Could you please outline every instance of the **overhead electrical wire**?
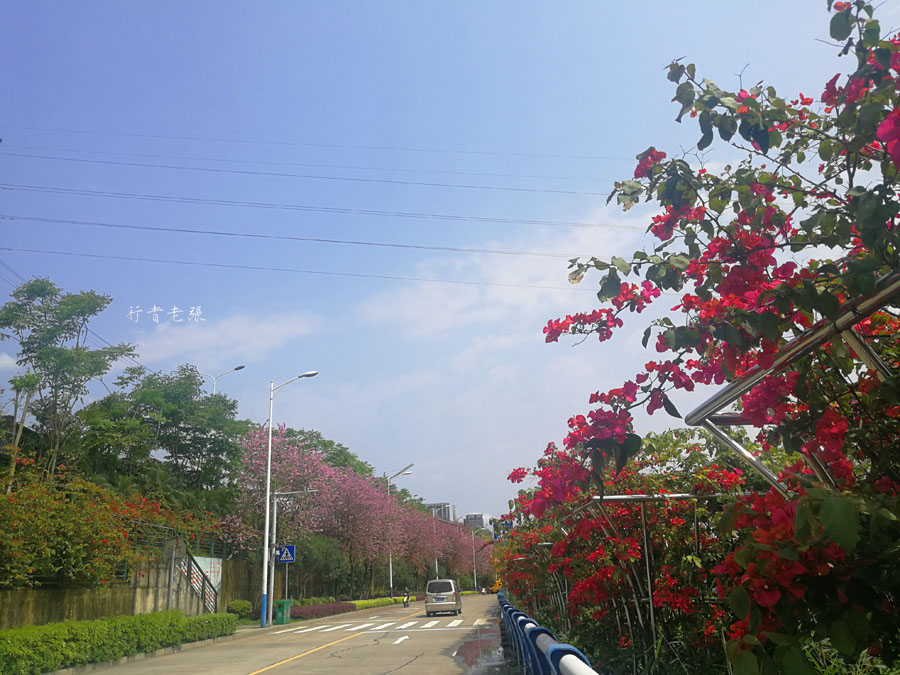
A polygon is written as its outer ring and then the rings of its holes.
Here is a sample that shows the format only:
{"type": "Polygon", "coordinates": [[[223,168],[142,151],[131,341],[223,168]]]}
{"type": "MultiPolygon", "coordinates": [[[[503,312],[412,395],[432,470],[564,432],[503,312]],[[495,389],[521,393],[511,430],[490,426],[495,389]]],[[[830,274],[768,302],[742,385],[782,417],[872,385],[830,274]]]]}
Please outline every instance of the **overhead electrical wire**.
{"type": "Polygon", "coordinates": [[[466,280],[435,279],[435,278],[343,272],[268,266],[261,266],[177,260],[110,255],[64,251],[11,247],[1,246],[0,251],[23,253],[31,253],[132,262],[140,262],[229,269],[290,273],[323,276],[331,276],[399,281],[408,281],[445,284],[510,288],[537,289],[542,290],[595,292],[591,289],[574,286],[568,287],[466,280]]]}
{"type": "Polygon", "coordinates": [[[235,232],[177,227],[167,227],[61,219],[5,214],[0,214],[0,219],[53,224],[68,224],[82,226],[131,230],[140,230],[167,233],[207,235],[230,237],[348,245],[465,253],[557,258],[568,259],[579,257],[590,257],[585,254],[574,254],[475,248],[468,248],[396,243],[294,236],[244,232],[235,232]]]}
{"type": "Polygon", "coordinates": [[[339,149],[353,149],[425,153],[485,156],[594,160],[601,161],[634,161],[634,158],[628,157],[551,154],[449,149],[393,146],[358,145],[330,143],[312,143],[288,141],[257,140],[233,138],[151,134],[119,131],[111,131],[50,128],[11,124],[0,122],[0,126],[8,128],[43,132],[128,137],[154,139],[198,141],[240,144],[339,149]]]}
{"type": "Polygon", "coordinates": [[[268,171],[260,171],[207,167],[197,167],[169,164],[130,162],[96,159],[67,157],[21,153],[1,152],[0,157],[12,157],[66,162],[159,169],[248,176],[257,176],[293,178],[334,182],[345,182],[443,188],[524,193],[556,194],[574,196],[608,196],[601,192],[507,186],[488,186],[484,185],[444,183],[377,178],[308,174],[268,171]]]}
{"type": "Polygon", "coordinates": [[[359,165],[288,162],[273,160],[260,160],[156,154],[68,148],[57,148],[3,143],[3,147],[18,150],[36,150],[46,152],[57,152],[120,156],[185,161],[196,161],[238,164],[251,164],[273,166],[282,166],[388,172],[401,173],[510,178],[581,181],[604,181],[616,179],[603,177],[568,176],[548,175],[446,170],[436,169],[363,166],[359,165]]]}
{"type": "Polygon", "coordinates": [[[573,221],[557,221],[431,213],[376,210],[372,209],[360,209],[239,200],[227,200],[125,192],[115,192],[46,186],[0,183],[0,189],[5,190],[106,197],[111,198],[198,204],[206,204],[254,208],[292,210],[310,212],[363,215],[383,217],[454,221],[463,222],[482,222],[504,224],[583,228],[592,229],[631,229],[646,231],[645,226],[611,223],[593,223],[573,221]]]}

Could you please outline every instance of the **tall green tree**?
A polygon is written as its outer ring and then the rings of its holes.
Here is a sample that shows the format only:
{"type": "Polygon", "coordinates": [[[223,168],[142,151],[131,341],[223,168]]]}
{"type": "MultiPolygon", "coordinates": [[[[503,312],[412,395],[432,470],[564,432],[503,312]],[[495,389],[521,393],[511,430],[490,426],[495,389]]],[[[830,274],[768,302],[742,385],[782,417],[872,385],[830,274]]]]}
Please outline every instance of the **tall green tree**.
{"type": "Polygon", "coordinates": [[[113,486],[122,481],[135,482],[145,489],[156,489],[163,473],[171,494],[179,494],[182,503],[186,494],[212,491],[229,487],[240,448],[238,442],[247,425],[235,419],[237,402],[221,394],[206,396],[202,390],[203,380],[194,366],[182,365],[170,374],[148,373],[143,367],[128,368],[115,383],[119,390],[85,407],[79,414],[85,424],[83,469],[97,475],[104,475],[113,486]]]}
{"type": "Polygon", "coordinates": [[[88,323],[111,302],[111,298],[94,292],[65,293],[47,278],[36,278],[22,284],[12,292],[12,299],[0,308],[0,338],[17,340],[19,347],[17,362],[36,377],[28,386],[30,410],[23,411],[33,415],[44,440],[40,459],[46,475],[52,475],[79,426],[79,421],[73,411],[86,394],[89,382],[104,375],[116,360],[134,354],[134,347],[126,343],[93,349],[87,347],[88,323]]]}

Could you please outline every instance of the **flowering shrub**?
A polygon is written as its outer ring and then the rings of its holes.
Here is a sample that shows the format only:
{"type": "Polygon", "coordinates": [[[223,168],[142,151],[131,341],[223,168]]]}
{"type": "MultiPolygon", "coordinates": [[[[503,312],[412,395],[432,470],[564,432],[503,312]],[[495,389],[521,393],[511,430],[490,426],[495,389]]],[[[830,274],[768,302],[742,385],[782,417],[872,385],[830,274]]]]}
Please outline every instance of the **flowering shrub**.
{"type": "Polygon", "coordinates": [[[127,500],[73,473],[62,464],[53,481],[42,481],[28,457],[17,457],[20,466],[11,493],[0,498],[0,588],[30,587],[45,584],[73,587],[103,587],[115,578],[117,569],[125,562],[129,568],[152,554],[136,545],[136,541],[147,526],[164,525],[189,540],[197,530],[212,531],[216,526],[207,514],[202,520],[189,514],[179,514],[158,503],[136,495],[127,500]]]}
{"type": "MultiPolygon", "coordinates": [[[[627,210],[644,200],[659,208],[647,225],[656,245],[625,258],[573,260],[570,279],[578,283],[590,272],[602,272],[598,298],[609,305],[550,321],[544,332],[549,343],[569,334],[594,335],[605,343],[634,315],[668,291],[681,296],[673,314],[649,323],[642,340],[657,356],[620,387],[591,395],[592,411],[572,417],[562,450],[549,449],[538,465],[539,490],[520,497],[507,552],[506,584],[539,595],[534,574],[511,563],[533,538],[551,513],[559,519],[583,502],[584,472],[589,472],[595,489],[649,490],[657,478],[685,468],[683,460],[657,458],[633,429],[633,408],[681,417],[668,395],[673,391],[693,392],[698,384],[721,384],[770,367],[789,341],[814,326],[827,326],[843,307],[856,307],[854,330],[888,369],[834,337],[764,377],[738,402],[763,459],[776,469],[789,497],[759,484],[720,514],[720,534],[694,552],[696,570],[668,553],[676,551],[688,519],[672,507],[644,509],[653,543],[646,547],[635,535],[635,509],[617,510],[611,522],[586,513],[551,550],[553,567],[572,582],[562,586],[577,629],[589,613],[606,645],[635,650],[646,671],[681,668],[687,645],[705,649],[709,659],[723,627],[728,661],[735,674],[814,672],[810,646],[824,640],[850,665],[865,651],[891,665],[900,661],[900,578],[895,573],[900,545],[900,458],[895,440],[900,432],[900,390],[895,373],[900,367],[896,295],[866,306],[857,301],[879,291],[900,271],[900,200],[900,37],[883,36],[871,4],[859,0],[833,3],[829,34],[849,61],[849,75],[834,75],[816,96],[781,97],[774,87],[759,85],[732,93],[698,76],[694,65],[675,62],[668,67],[680,113],[699,124],[698,151],[710,147],[717,136],[743,156],[715,171],[651,147],[639,155],[633,177],[616,183],[610,198],[627,210]],[[635,570],[652,563],[654,601],[664,621],[649,621],[635,570]],[[631,605],[619,595],[635,584],[631,605]],[[628,476],[635,456],[640,476],[628,476]]],[[[732,476],[715,489],[738,488],[750,475],[732,476]]]]}

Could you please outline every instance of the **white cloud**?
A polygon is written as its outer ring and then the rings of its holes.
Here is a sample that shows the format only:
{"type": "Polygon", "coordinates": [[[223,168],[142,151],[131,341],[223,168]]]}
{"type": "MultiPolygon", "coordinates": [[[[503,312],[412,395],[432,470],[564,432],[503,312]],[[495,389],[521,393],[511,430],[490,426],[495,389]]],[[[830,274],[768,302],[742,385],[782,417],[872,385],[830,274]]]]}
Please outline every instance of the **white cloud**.
{"type": "Polygon", "coordinates": [[[628,256],[638,246],[642,234],[638,228],[646,222],[636,215],[626,218],[606,207],[595,210],[583,219],[587,222],[606,222],[619,227],[531,232],[506,239],[472,242],[477,248],[527,251],[556,254],[563,257],[542,257],[480,254],[461,257],[436,257],[418,264],[416,274],[433,278],[469,280],[486,283],[482,286],[444,285],[424,282],[377,294],[366,301],[359,309],[362,320],[380,324],[404,325],[404,338],[413,339],[431,336],[460,327],[494,324],[533,329],[537,322],[544,323],[552,316],[585,309],[596,303],[591,293],[600,275],[591,275],[580,285],[570,286],[567,282],[568,257],[593,255],[606,259],[614,255],[628,256]]]}
{"type": "Polygon", "coordinates": [[[302,313],[287,313],[273,317],[259,318],[244,314],[233,315],[220,320],[203,323],[167,323],[156,326],[147,338],[137,341],[140,361],[151,363],[173,359],[184,361],[202,357],[205,367],[219,367],[228,360],[238,359],[252,361],[265,357],[267,352],[284,345],[297,338],[308,335],[321,329],[323,321],[314,315],[302,313]]]}
{"type": "Polygon", "coordinates": [[[8,354],[4,353],[0,353],[0,371],[15,370],[13,369],[17,368],[16,359],[8,354]]]}

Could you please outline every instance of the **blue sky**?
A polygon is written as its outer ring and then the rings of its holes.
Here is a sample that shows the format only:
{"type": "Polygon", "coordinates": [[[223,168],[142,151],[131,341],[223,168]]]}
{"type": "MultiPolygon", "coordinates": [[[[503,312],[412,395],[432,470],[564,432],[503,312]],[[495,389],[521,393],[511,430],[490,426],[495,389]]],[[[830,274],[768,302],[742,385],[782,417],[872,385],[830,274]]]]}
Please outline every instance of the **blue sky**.
{"type": "MultiPolygon", "coordinates": [[[[93,289],[115,298],[93,327],[105,340],[136,343],[142,364],[167,371],[186,361],[214,374],[243,363],[246,369],[219,379],[219,389],[240,401],[240,416],[265,421],[269,384],[315,368],[321,376],[291,384],[276,398],[275,419],[343,442],[382,473],[416,463],[402,484],[428,501],[451,501],[460,511],[501,514],[515,491],[504,478],[513,467],[533,464],[548,441],[561,441],[570,415],[588,410],[587,395],[619,384],[649,358],[637,344],[644,324],[632,323],[613,342],[545,345],[541,330],[548,319],[594,307],[595,278],[575,288],[566,283],[567,254],[625,255],[642,246],[649,211],[621,213],[603,205],[614,180],[631,176],[637,154],[652,144],[672,155],[696,143],[697,127],[673,122],[677,111],[663,69],[674,57],[697,63],[698,73],[732,89],[765,79],[790,98],[800,91],[818,97],[827,78],[849,67],[823,42],[828,22],[824,1],[734,3],[478,2],[11,2],[0,6],[7,36],[0,46],[6,84],[0,104],[1,247],[106,256],[102,258],[2,250],[0,259],[24,277],[47,276],[68,291],[93,289]],[[548,254],[525,256],[157,231],[135,227],[548,254]],[[204,322],[151,321],[146,312],[154,303],[166,310],[201,306],[204,322]],[[303,270],[295,272],[114,260],[108,256],[303,270]],[[144,311],[134,323],[127,315],[137,305],[144,311]]],[[[14,345],[0,344],[0,378],[9,379],[14,345]]],[[[669,425],[658,416],[638,422],[644,431],[669,425]]],[[[886,4],[887,24],[900,22],[896,4],[886,4]]],[[[714,145],[709,162],[732,159],[714,145]]],[[[5,269],[0,294],[16,279],[5,269]]],[[[706,392],[697,392],[683,407],[698,404],[706,392]]]]}

